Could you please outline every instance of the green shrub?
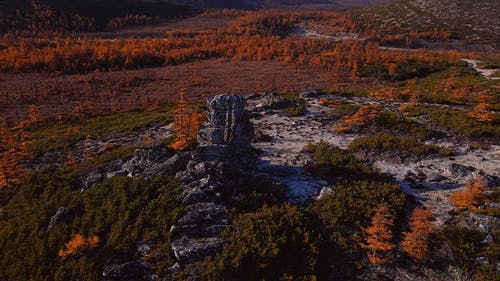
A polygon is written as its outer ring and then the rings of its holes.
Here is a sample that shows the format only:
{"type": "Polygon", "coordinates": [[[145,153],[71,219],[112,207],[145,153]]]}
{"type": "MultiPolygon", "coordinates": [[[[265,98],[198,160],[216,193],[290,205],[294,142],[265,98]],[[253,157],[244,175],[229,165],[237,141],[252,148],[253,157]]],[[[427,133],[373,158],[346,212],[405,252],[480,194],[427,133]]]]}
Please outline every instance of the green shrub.
{"type": "Polygon", "coordinates": [[[497,242],[500,234],[497,229],[493,234],[493,242],[486,244],[482,243],[486,235],[478,231],[459,227],[457,226],[450,226],[444,229],[443,229],[439,236],[449,247],[453,255],[454,260],[461,266],[473,274],[474,274],[474,281],[495,281],[500,280],[500,274],[495,266],[500,260],[500,247],[497,242]],[[479,257],[484,257],[488,260],[489,264],[478,265],[475,259],[479,257]]]}
{"type": "Polygon", "coordinates": [[[344,247],[357,247],[356,239],[359,235],[362,226],[366,226],[373,214],[374,209],[382,204],[386,204],[394,215],[402,212],[405,199],[405,195],[401,190],[399,184],[390,182],[354,181],[343,181],[338,183],[333,187],[334,193],[323,197],[312,205],[312,209],[332,231],[332,234],[340,245],[344,247]]]}
{"type": "Polygon", "coordinates": [[[283,94],[284,99],[292,104],[293,104],[285,109],[285,114],[290,117],[296,117],[301,116],[304,114],[306,106],[306,102],[304,98],[300,97],[299,93],[293,92],[288,92],[283,94]]]}
{"type": "Polygon", "coordinates": [[[416,106],[414,107],[410,107],[405,111],[409,117],[429,116],[429,122],[444,128],[463,137],[475,139],[485,138],[494,140],[500,138],[500,125],[495,123],[489,124],[480,122],[470,117],[466,111],[428,106],[416,106]]]}
{"type": "Polygon", "coordinates": [[[302,105],[298,105],[296,106],[292,106],[285,109],[285,112],[288,117],[296,117],[303,116],[305,111],[305,107],[302,105]]]}
{"type": "Polygon", "coordinates": [[[169,122],[172,118],[172,111],[174,107],[172,104],[167,104],[155,111],[143,110],[137,110],[84,119],[69,120],[60,122],[56,121],[49,121],[36,125],[30,129],[32,136],[32,142],[29,146],[30,151],[38,155],[53,151],[63,151],[68,149],[79,141],[84,139],[88,135],[94,137],[111,132],[122,132],[133,131],[152,124],[162,122],[169,122]]]}
{"type": "Polygon", "coordinates": [[[317,144],[312,144],[307,147],[308,151],[312,152],[312,157],[313,163],[306,168],[313,173],[325,177],[331,181],[335,181],[341,179],[377,179],[390,181],[392,177],[381,175],[378,171],[374,170],[362,161],[345,151],[337,147],[332,146],[326,142],[321,142],[317,144]]]}
{"type": "Polygon", "coordinates": [[[238,231],[231,233],[225,233],[230,242],[225,245],[223,252],[209,259],[205,263],[206,270],[204,274],[206,280],[251,280],[308,280],[312,281],[318,278],[318,269],[321,247],[323,238],[318,226],[320,225],[315,219],[299,207],[286,204],[282,206],[265,206],[256,212],[243,214],[232,222],[238,231]]]}
{"type": "Polygon", "coordinates": [[[127,258],[134,258],[136,254],[136,243],[145,240],[157,245],[157,252],[163,254],[162,259],[155,260],[154,254],[151,258],[152,265],[160,270],[172,264],[174,260],[170,250],[170,240],[169,228],[183,212],[178,199],[180,191],[177,182],[170,178],[162,177],[149,181],[124,177],[113,178],[83,192],[78,189],[79,184],[76,177],[64,171],[51,168],[28,175],[23,184],[15,189],[7,204],[0,210],[0,245],[2,252],[0,259],[0,280],[99,280],[103,264],[111,257],[117,255],[127,258]],[[100,238],[99,246],[81,256],[61,261],[57,254],[58,250],[77,233],[87,236],[96,235],[100,238]],[[51,217],[61,205],[68,207],[68,214],[49,232],[47,226],[51,217]]]}
{"type": "Polygon", "coordinates": [[[404,160],[410,157],[422,158],[430,155],[449,156],[454,155],[454,150],[433,145],[428,145],[413,137],[400,137],[387,134],[383,134],[381,135],[377,135],[361,137],[356,139],[349,145],[349,149],[353,151],[361,151],[368,154],[373,153],[377,154],[386,153],[394,154],[404,160]]]}
{"type": "Polygon", "coordinates": [[[356,113],[359,110],[360,106],[358,105],[346,103],[342,104],[340,104],[335,106],[332,108],[333,110],[332,114],[336,117],[340,118],[348,115],[352,115],[356,113]]]}
{"type": "Polygon", "coordinates": [[[479,256],[483,249],[483,245],[481,243],[485,236],[481,232],[460,227],[456,226],[452,226],[444,229],[440,234],[441,239],[449,246],[456,262],[470,269],[474,268],[474,262],[475,258],[479,256]]]}
{"type": "Polygon", "coordinates": [[[368,96],[368,92],[369,91],[360,89],[358,90],[349,90],[339,89],[331,88],[333,89],[328,89],[327,88],[326,93],[330,95],[334,95],[344,97],[364,97],[368,96]]]}

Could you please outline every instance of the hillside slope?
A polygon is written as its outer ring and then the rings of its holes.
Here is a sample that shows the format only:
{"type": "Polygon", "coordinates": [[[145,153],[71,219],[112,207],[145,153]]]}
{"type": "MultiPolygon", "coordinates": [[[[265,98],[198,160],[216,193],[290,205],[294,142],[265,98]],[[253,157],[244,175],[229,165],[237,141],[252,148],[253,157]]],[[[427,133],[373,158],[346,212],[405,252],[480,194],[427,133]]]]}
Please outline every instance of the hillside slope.
{"type": "Polygon", "coordinates": [[[246,9],[267,8],[284,8],[290,6],[301,6],[313,4],[335,5],[342,6],[367,6],[385,2],[388,0],[171,0],[176,3],[193,5],[193,6],[205,8],[242,8],[246,9]]]}
{"type": "Polygon", "coordinates": [[[369,23],[379,27],[384,27],[391,26],[395,29],[412,30],[417,30],[422,27],[433,27],[445,29],[451,31],[455,38],[465,40],[470,43],[486,44],[499,49],[500,43],[500,2],[493,0],[419,0],[415,1],[411,0],[395,0],[388,3],[382,4],[362,10],[356,16],[360,22],[369,23]]]}

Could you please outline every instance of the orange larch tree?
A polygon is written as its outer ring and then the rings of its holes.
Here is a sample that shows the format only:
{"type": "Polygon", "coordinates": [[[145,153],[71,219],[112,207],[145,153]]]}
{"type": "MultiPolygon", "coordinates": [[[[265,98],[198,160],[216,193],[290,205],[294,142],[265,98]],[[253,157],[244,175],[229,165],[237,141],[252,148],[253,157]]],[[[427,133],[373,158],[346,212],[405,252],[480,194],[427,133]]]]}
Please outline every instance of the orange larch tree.
{"type": "Polygon", "coordinates": [[[94,236],[86,238],[80,234],[76,234],[69,242],[65,243],[64,249],[59,249],[58,255],[63,260],[71,256],[81,255],[86,249],[95,247],[99,244],[100,240],[98,236],[94,236]]]}
{"type": "Polygon", "coordinates": [[[485,90],[480,93],[477,99],[478,101],[477,105],[475,106],[473,111],[469,112],[469,116],[481,122],[490,123],[494,121],[495,119],[495,115],[494,113],[490,111],[491,105],[489,101],[491,100],[491,95],[488,90],[485,90]]]}
{"type": "Polygon", "coordinates": [[[381,112],[380,107],[375,105],[365,105],[360,107],[358,111],[354,114],[350,116],[345,117],[335,129],[336,131],[343,132],[347,131],[354,127],[361,127],[366,125],[376,119],[381,112]]]}
{"type": "Polygon", "coordinates": [[[478,206],[486,201],[486,196],[485,198],[484,193],[488,187],[488,181],[483,177],[479,177],[477,178],[473,178],[469,179],[465,186],[464,190],[456,192],[451,195],[451,201],[457,206],[463,208],[472,209],[476,209],[478,206]]]}
{"type": "Polygon", "coordinates": [[[24,166],[26,162],[33,155],[28,151],[28,146],[30,142],[30,135],[25,128],[26,122],[21,122],[21,123],[11,128],[6,128],[6,124],[0,127],[0,188],[21,183],[20,179],[23,173],[24,166]]]}
{"type": "Polygon", "coordinates": [[[410,231],[403,233],[404,238],[401,244],[405,253],[416,262],[422,262],[426,261],[430,258],[428,254],[430,237],[435,231],[431,221],[433,217],[432,209],[415,208],[412,213],[409,224],[410,226],[410,231]]]}
{"type": "Polygon", "coordinates": [[[177,102],[177,107],[174,112],[174,129],[176,133],[176,138],[175,142],[171,144],[171,147],[176,150],[183,150],[187,148],[196,142],[198,131],[201,124],[205,116],[201,113],[193,113],[188,107],[187,102],[185,96],[185,92],[181,89],[177,102]]]}
{"type": "Polygon", "coordinates": [[[371,225],[364,229],[366,243],[361,243],[360,246],[368,251],[367,255],[369,260],[372,264],[383,264],[388,262],[387,253],[395,248],[395,244],[391,241],[393,237],[392,228],[394,224],[394,217],[390,213],[388,207],[385,205],[380,205],[375,211],[375,213],[371,220],[371,225]]]}

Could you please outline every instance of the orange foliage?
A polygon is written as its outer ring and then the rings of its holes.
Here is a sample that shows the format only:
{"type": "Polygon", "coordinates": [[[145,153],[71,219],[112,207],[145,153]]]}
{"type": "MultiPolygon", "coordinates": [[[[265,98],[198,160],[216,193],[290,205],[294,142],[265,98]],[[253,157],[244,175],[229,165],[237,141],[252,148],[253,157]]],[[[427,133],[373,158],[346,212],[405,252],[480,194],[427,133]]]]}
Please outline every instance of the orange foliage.
{"type": "Polygon", "coordinates": [[[8,130],[4,124],[0,129],[0,189],[4,187],[19,184],[21,183],[21,176],[22,176],[25,163],[32,155],[28,150],[28,146],[30,142],[30,134],[26,131],[25,126],[28,122],[22,122],[14,127],[9,129],[8,130]]]}
{"type": "Polygon", "coordinates": [[[337,105],[343,104],[342,103],[342,102],[338,100],[332,100],[324,98],[320,98],[318,102],[319,104],[319,105],[332,108],[337,105]]]}
{"type": "Polygon", "coordinates": [[[70,166],[75,165],[77,162],[77,160],[75,155],[71,150],[67,152],[65,165],[70,166]]]}
{"type": "Polygon", "coordinates": [[[496,116],[490,109],[491,106],[489,102],[491,98],[491,93],[487,90],[485,90],[480,93],[478,99],[477,97],[478,102],[479,103],[475,106],[473,111],[469,112],[469,116],[481,122],[490,123],[494,122],[496,118],[496,116]]]}
{"type": "Polygon", "coordinates": [[[404,238],[402,242],[403,251],[416,262],[423,262],[428,260],[429,258],[428,252],[429,248],[429,238],[435,231],[431,221],[433,217],[432,210],[430,209],[417,208],[413,210],[411,218],[409,223],[410,227],[410,232],[403,232],[404,238]]]}
{"type": "Polygon", "coordinates": [[[28,107],[29,111],[29,122],[31,123],[35,123],[39,122],[43,120],[42,116],[40,115],[36,106],[37,105],[31,105],[28,107]]]}
{"type": "MultiPolygon", "coordinates": [[[[150,39],[92,40],[77,38],[60,38],[48,39],[44,38],[24,39],[16,39],[8,48],[0,50],[0,70],[7,71],[32,71],[76,73],[85,72],[93,70],[113,70],[173,65],[190,62],[196,60],[215,58],[230,58],[240,60],[267,60],[276,59],[282,61],[302,61],[302,56],[311,54],[334,47],[334,43],[321,40],[302,38],[295,40],[291,38],[282,38],[282,35],[289,33],[299,21],[316,16],[315,13],[301,15],[293,13],[267,12],[257,12],[238,18],[231,26],[217,30],[179,30],[166,33],[166,38],[150,39]]],[[[324,13],[323,17],[338,15],[331,13],[324,13]]]]}
{"type": "Polygon", "coordinates": [[[145,136],[143,142],[144,146],[149,147],[151,147],[154,143],[153,137],[152,139],[150,136],[145,136]]]}
{"type": "Polygon", "coordinates": [[[185,92],[181,89],[177,102],[177,107],[174,112],[175,115],[174,120],[174,129],[176,132],[176,138],[175,142],[171,144],[171,148],[178,150],[182,150],[186,149],[196,142],[199,128],[202,123],[205,116],[201,113],[194,113],[189,110],[185,96],[185,92]]]}
{"type": "Polygon", "coordinates": [[[444,56],[449,56],[452,52],[436,52],[419,50],[415,52],[400,52],[392,50],[380,50],[376,44],[352,40],[336,43],[331,40],[319,40],[305,37],[295,38],[285,37],[301,22],[312,22],[316,28],[323,26],[332,30],[320,32],[345,34],[353,30],[353,23],[346,15],[330,12],[304,12],[300,13],[269,11],[260,11],[241,14],[231,26],[215,30],[180,30],[168,32],[165,38],[151,39],[93,40],[77,38],[48,38],[17,39],[6,48],[0,51],[0,69],[6,71],[33,71],[77,73],[95,70],[114,70],[179,64],[203,59],[218,58],[230,58],[238,60],[277,60],[286,62],[319,64],[327,69],[336,70],[334,76],[339,75],[338,70],[344,70],[354,80],[358,79],[358,71],[365,62],[372,64],[380,64],[394,70],[399,61],[418,58],[427,62],[438,61],[444,56]]]}
{"type": "Polygon", "coordinates": [[[384,101],[391,102],[401,101],[401,94],[397,91],[395,87],[384,87],[382,88],[373,90],[368,94],[372,97],[376,99],[384,101]]]}
{"type": "Polygon", "coordinates": [[[65,244],[65,248],[59,250],[58,255],[63,260],[71,256],[77,256],[83,254],[86,249],[95,247],[99,244],[100,240],[98,236],[94,236],[86,238],[80,234],[76,234],[70,241],[65,244]]]}
{"type": "Polygon", "coordinates": [[[485,202],[486,198],[483,193],[485,192],[488,187],[488,184],[486,179],[482,177],[474,178],[469,179],[466,185],[464,190],[453,193],[451,197],[451,201],[457,206],[462,208],[475,209],[481,204],[485,202]]]}
{"type": "Polygon", "coordinates": [[[381,112],[380,106],[374,105],[365,105],[361,107],[356,113],[351,116],[347,116],[343,119],[339,125],[335,127],[335,131],[336,130],[340,132],[345,132],[355,127],[360,127],[365,126],[376,119],[381,112]]]}
{"type": "Polygon", "coordinates": [[[368,249],[368,258],[372,264],[383,264],[389,262],[385,255],[396,247],[391,241],[393,236],[391,228],[394,226],[394,217],[389,213],[388,206],[382,205],[375,210],[375,214],[372,218],[370,227],[364,229],[366,236],[366,243],[361,243],[360,246],[364,249],[368,249]]]}

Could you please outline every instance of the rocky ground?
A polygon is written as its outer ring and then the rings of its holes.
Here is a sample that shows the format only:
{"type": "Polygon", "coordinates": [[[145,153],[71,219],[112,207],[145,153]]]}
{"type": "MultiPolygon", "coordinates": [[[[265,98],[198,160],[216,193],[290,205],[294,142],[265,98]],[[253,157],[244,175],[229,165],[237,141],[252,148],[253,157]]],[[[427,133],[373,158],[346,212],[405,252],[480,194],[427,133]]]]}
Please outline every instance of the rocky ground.
{"type": "MultiPolygon", "coordinates": [[[[335,192],[335,187],[327,186],[327,182],[308,173],[304,167],[312,160],[304,149],[308,144],[324,141],[344,149],[361,134],[344,134],[332,130],[341,120],[333,114],[335,109],[320,104],[320,97],[358,105],[376,104],[391,112],[397,112],[400,104],[377,101],[367,97],[350,97],[330,96],[320,91],[310,91],[298,95],[303,101],[304,115],[289,118],[286,109],[296,101],[287,100],[283,95],[268,94],[251,96],[245,99],[237,95],[216,96],[208,101],[208,121],[202,126],[198,137],[199,145],[194,152],[175,153],[160,143],[148,148],[136,150],[132,158],[116,160],[100,170],[91,171],[82,178],[82,189],[89,188],[106,178],[120,175],[152,177],[159,174],[177,176],[183,189],[181,200],[187,211],[170,230],[173,240],[171,246],[178,262],[168,270],[174,276],[181,271],[188,276],[199,276],[200,272],[195,263],[221,250],[226,240],[218,235],[223,231],[234,228],[226,212],[224,194],[237,197],[241,187],[256,179],[263,179],[285,189],[289,201],[296,204],[305,204],[328,192],[335,192]]],[[[492,145],[488,148],[472,149],[468,143],[445,133],[428,142],[440,146],[453,148],[457,153],[452,157],[431,156],[411,161],[402,161],[386,155],[376,155],[369,163],[384,173],[392,174],[401,185],[402,190],[423,205],[433,208],[437,226],[451,222],[483,232],[488,240],[499,220],[495,217],[471,213],[458,219],[450,212],[455,208],[450,201],[451,194],[463,187],[468,178],[482,175],[494,185],[498,185],[500,174],[500,145],[492,145]]],[[[112,142],[121,144],[134,143],[145,137],[161,138],[172,134],[170,126],[158,126],[137,131],[129,136],[109,135],[99,139],[83,141],[76,146],[81,151],[91,146],[101,148],[112,142]]],[[[156,278],[145,265],[143,259],[123,263],[111,263],[104,268],[103,276],[114,276],[115,280],[129,280],[129,271],[136,271],[138,275],[148,275],[149,280],[156,278]]],[[[406,271],[393,268],[391,272],[380,273],[400,280],[412,280],[417,277],[406,271]]],[[[443,272],[435,272],[431,270],[427,278],[418,280],[441,280],[443,272]]],[[[57,222],[57,215],[66,211],[61,208],[50,221],[57,222]]]]}
{"type": "MultiPolygon", "coordinates": [[[[259,172],[267,173],[272,177],[282,182],[290,188],[288,194],[291,200],[302,202],[318,195],[324,185],[322,181],[306,174],[302,168],[311,159],[303,150],[308,143],[316,143],[320,141],[326,141],[335,146],[345,149],[360,134],[346,134],[334,132],[333,128],[340,123],[338,119],[331,116],[332,109],[318,104],[320,92],[302,93],[307,103],[306,111],[303,117],[287,117],[283,110],[275,110],[269,109],[273,103],[280,102],[278,97],[271,98],[267,97],[249,101],[250,108],[257,112],[252,119],[256,131],[269,135],[272,141],[255,143],[254,147],[261,150],[259,161],[259,172]]],[[[400,183],[404,192],[415,197],[422,204],[433,208],[438,224],[445,222],[449,217],[449,211],[454,208],[449,199],[451,193],[462,187],[468,178],[479,175],[487,175],[493,180],[500,176],[500,146],[492,145],[488,149],[472,150],[468,144],[451,137],[446,137],[442,139],[436,139],[431,142],[437,146],[450,147],[457,151],[457,155],[453,157],[434,157],[415,162],[407,163],[398,160],[382,157],[373,162],[373,166],[377,168],[382,172],[393,175],[400,183]]],[[[355,104],[377,104],[390,111],[396,111],[400,104],[382,102],[366,98],[354,98],[332,97],[344,102],[348,101],[355,104]]]]}

